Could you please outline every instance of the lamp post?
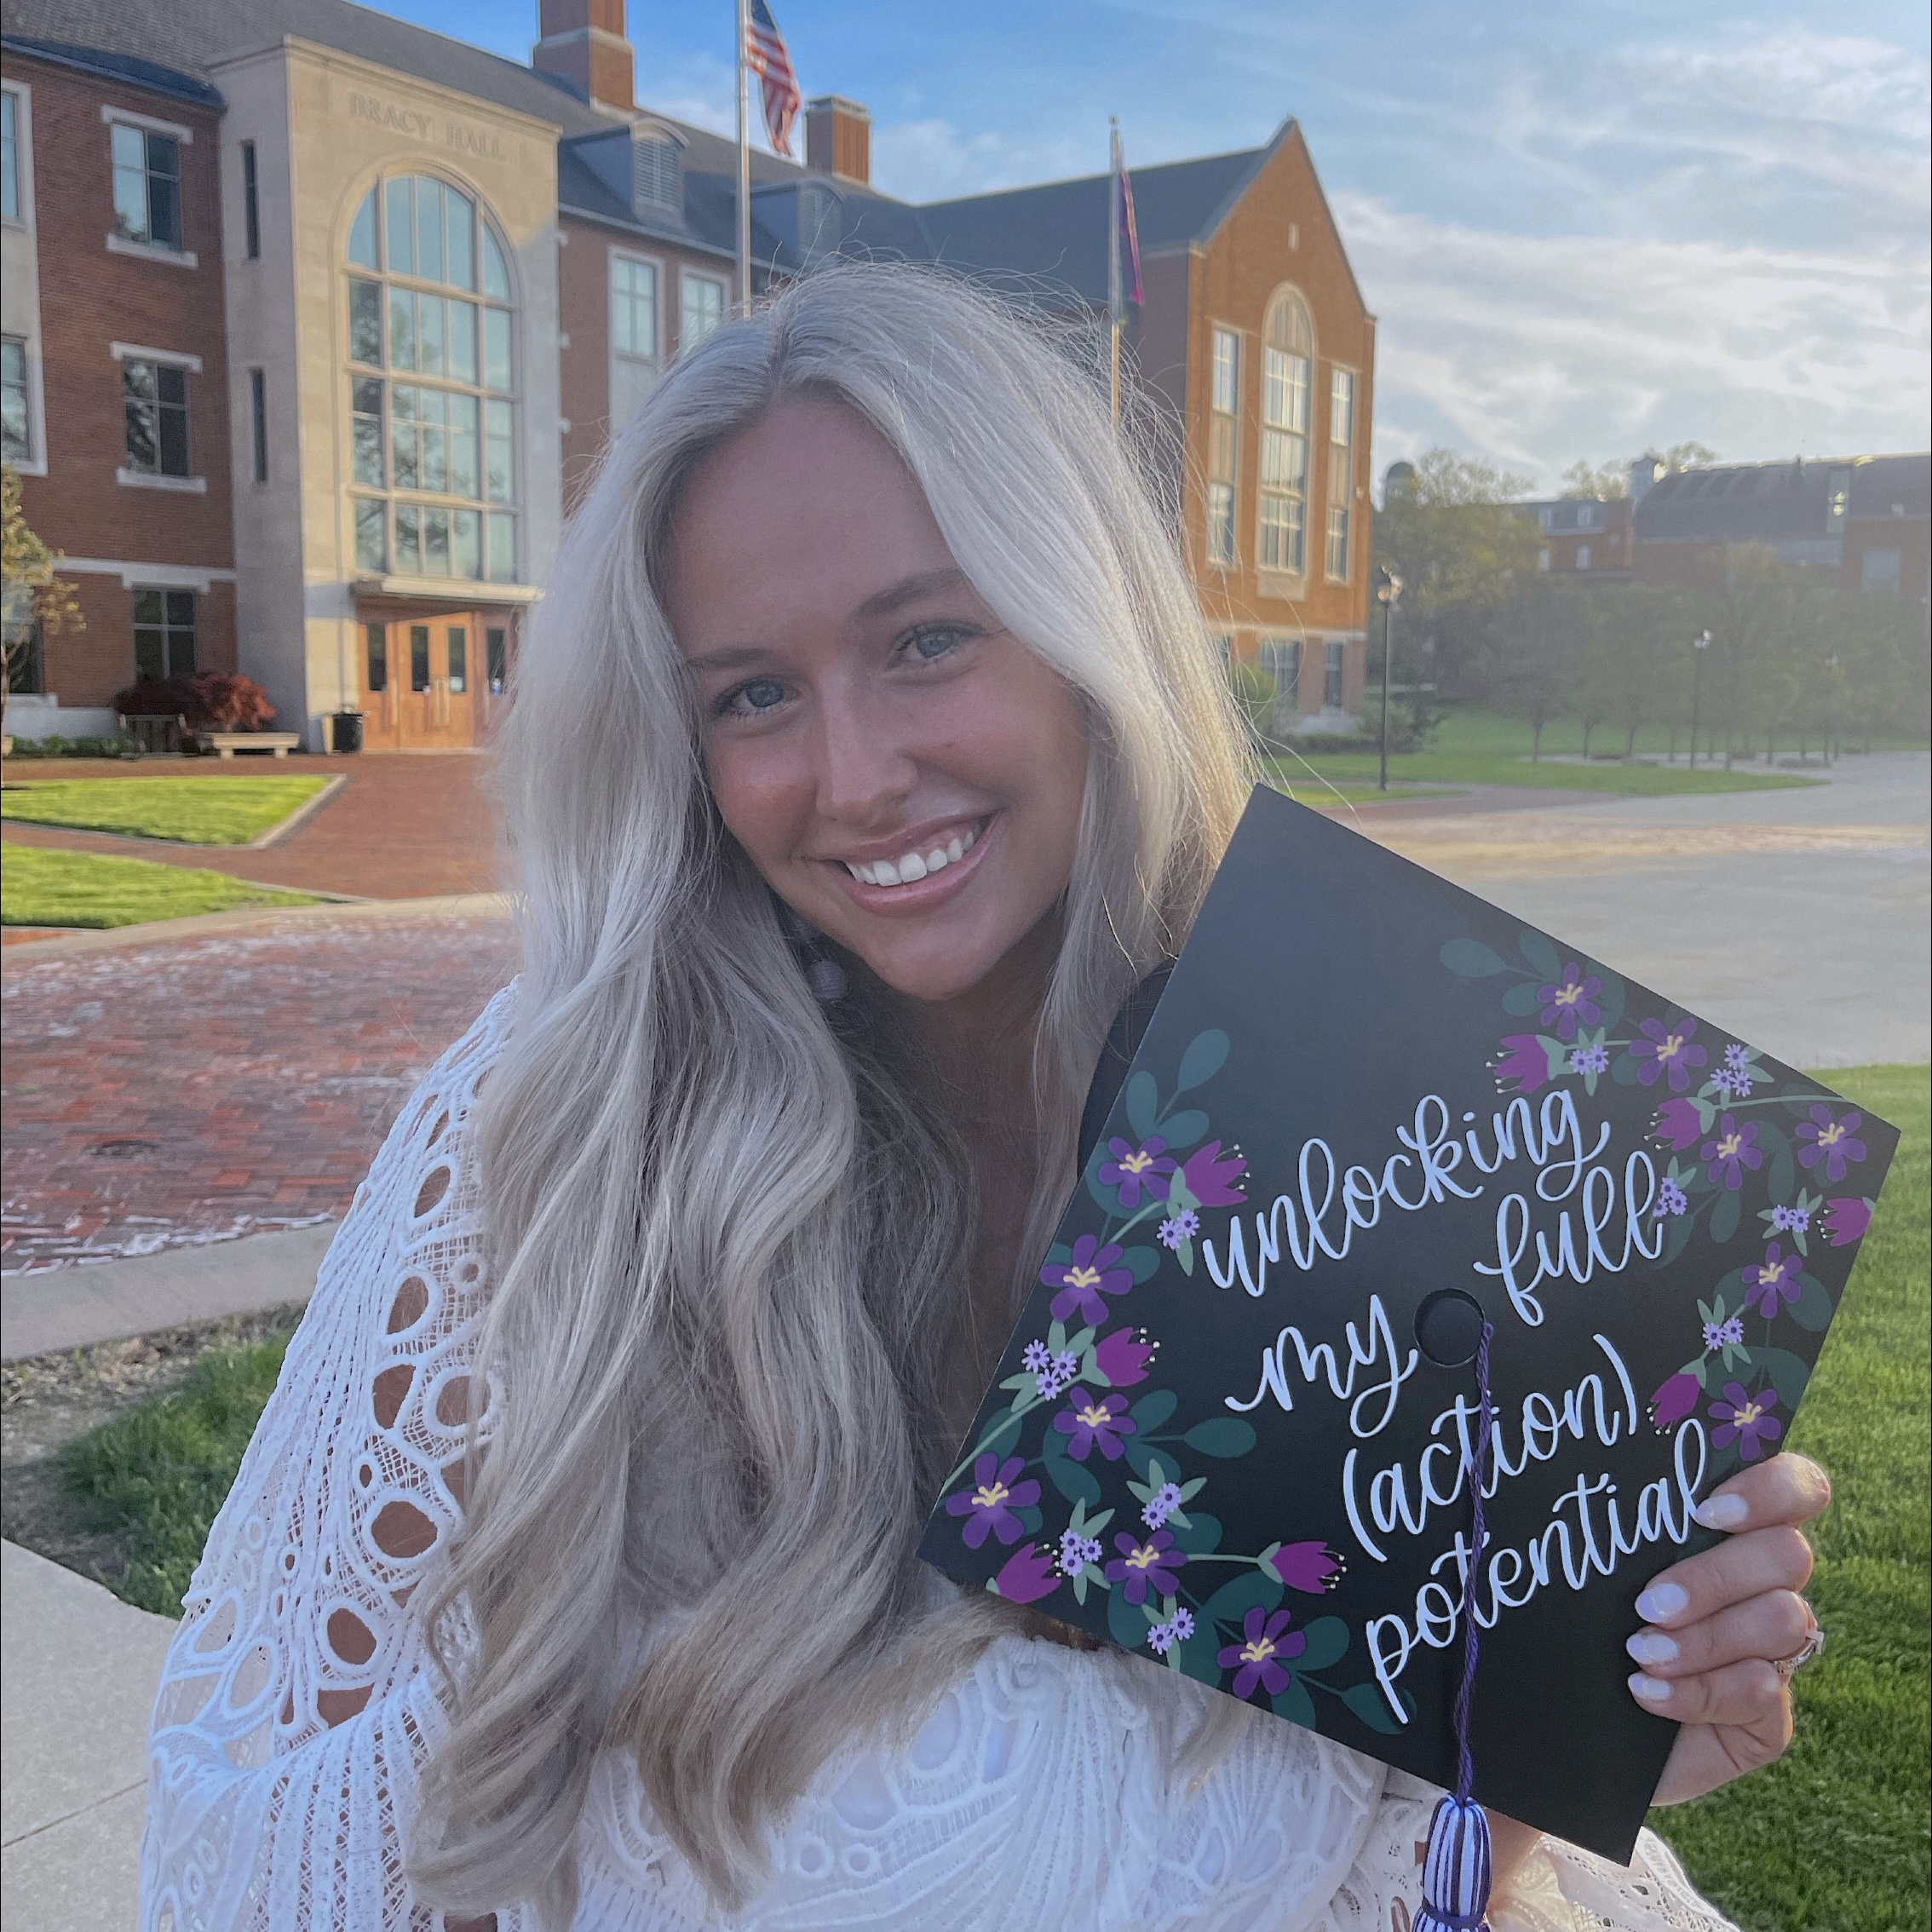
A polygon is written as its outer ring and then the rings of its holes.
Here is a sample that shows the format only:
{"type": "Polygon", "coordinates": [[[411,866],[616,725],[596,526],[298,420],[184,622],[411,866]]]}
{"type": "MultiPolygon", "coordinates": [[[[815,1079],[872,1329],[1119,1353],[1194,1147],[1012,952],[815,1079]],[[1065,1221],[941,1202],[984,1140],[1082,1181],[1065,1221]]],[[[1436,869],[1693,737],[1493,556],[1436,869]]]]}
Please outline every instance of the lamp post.
{"type": "Polygon", "coordinates": [[[1392,632],[1394,608],[1401,593],[1402,579],[1384,565],[1377,571],[1380,582],[1376,595],[1384,611],[1384,642],[1381,703],[1378,788],[1386,793],[1389,785],[1389,734],[1390,694],[1392,675],[1392,632]]]}
{"type": "Polygon", "coordinates": [[[1689,762],[1693,768],[1696,762],[1703,657],[1711,645],[1712,636],[1709,630],[1703,630],[1693,637],[1693,684],[1689,762]]]}
{"type": "Polygon", "coordinates": [[[1826,662],[1830,676],[1827,690],[1827,710],[1825,737],[1825,761],[1828,768],[1832,762],[1831,744],[1835,724],[1837,677],[1840,664],[1839,653],[1834,650],[1828,654],[1826,662]]]}

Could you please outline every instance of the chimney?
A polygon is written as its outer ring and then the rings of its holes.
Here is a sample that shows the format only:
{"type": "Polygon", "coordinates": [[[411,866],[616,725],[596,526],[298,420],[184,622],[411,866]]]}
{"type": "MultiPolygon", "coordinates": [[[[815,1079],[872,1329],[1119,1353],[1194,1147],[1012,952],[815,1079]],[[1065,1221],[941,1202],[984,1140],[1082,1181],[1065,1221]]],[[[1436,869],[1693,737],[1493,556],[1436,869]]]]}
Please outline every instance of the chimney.
{"type": "Polygon", "coordinates": [[[809,101],[806,106],[807,167],[868,187],[870,181],[870,112],[864,105],[829,94],[809,101]]]}
{"type": "Polygon", "coordinates": [[[1641,500],[1652,485],[1665,474],[1666,466],[1663,459],[1653,453],[1647,454],[1629,464],[1630,495],[1633,503],[1641,500]]]}
{"type": "Polygon", "coordinates": [[[633,53],[626,37],[625,0],[540,0],[540,38],[532,49],[531,64],[535,71],[560,78],[578,95],[598,106],[628,113],[633,107],[633,53]]]}

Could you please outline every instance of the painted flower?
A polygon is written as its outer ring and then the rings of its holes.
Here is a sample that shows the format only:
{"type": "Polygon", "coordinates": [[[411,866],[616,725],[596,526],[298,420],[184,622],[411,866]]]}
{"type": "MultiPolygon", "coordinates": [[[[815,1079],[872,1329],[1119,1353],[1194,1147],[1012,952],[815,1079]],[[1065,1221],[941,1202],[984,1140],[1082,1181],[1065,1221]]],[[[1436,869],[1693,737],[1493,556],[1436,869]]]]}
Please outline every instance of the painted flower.
{"type": "Polygon", "coordinates": [[[1756,1121],[1738,1124],[1730,1113],[1722,1115],[1716,1135],[1703,1145],[1700,1156],[1709,1165],[1711,1177],[1734,1193],[1742,1188],[1744,1169],[1757,1170],[1764,1160],[1763,1151],[1756,1145],[1759,1129],[1756,1121]]]}
{"type": "Polygon", "coordinates": [[[1121,1263],[1122,1251],[1117,1244],[1102,1245],[1096,1235],[1083,1233],[1075,1243],[1071,1258],[1067,1263],[1049,1263],[1040,1269],[1041,1284],[1059,1290],[1049,1304],[1053,1318],[1064,1321],[1077,1310],[1082,1321],[1096,1324],[1106,1319],[1107,1305],[1103,1297],[1122,1295],[1133,1286],[1132,1273],[1121,1263]]]}
{"type": "Polygon", "coordinates": [[[1070,1527],[1062,1532],[1058,1547],[1057,1561],[1062,1573],[1071,1578],[1078,1576],[1089,1565],[1100,1563],[1104,1553],[1103,1547],[1098,1538],[1087,1536],[1070,1527]]]}
{"type": "Polygon", "coordinates": [[[1741,1345],[1745,1339],[1741,1316],[1733,1316],[1722,1320],[1706,1320],[1703,1325],[1702,1333],[1705,1353],[1715,1353],[1725,1348],[1741,1345]]]}
{"type": "Polygon", "coordinates": [[[1798,1149],[1799,1163],[1808,1170],[1825,1163],[1826,1179],[1836,1183],[1845,1177],[1849,1164],[1863,1161],[1866,1155],[1866,1145],[1856,1134],[1862,1123],[1862,1113],[1854,1110],[1835,1118],[1827,1106],[1819,1102],[1809,1107],[1809,1118],[1797,1124],[1797,1137],[1810,1144],[1798,1149]]]}
{"type": "Polygon", "coordinates": [[[1165,1151],[1167,1143],[1160,1136],[1152,1136],[1137,1145],[1120,1137],[1111,1138],[1107,1147],[1113,1158],[1099,1167],[1098,1178],[1101,1184],[1118,1188],[1120,1206],[1130,1211],[1138,1207],[1144,1193],[1151,1196],[1165,1191],[1153,1185],[1156,1177],[1164,1178],[1172,1174],[1177,1163],[1165,1151]]]}
{"type": "Polygon", "coordinates": [[[1094,1349],[1095,1366],[1110,1385],[1116,1388],[1133,1386],[1145,1380],[1159,1345],[1148,1340],[1146,1331],[1120,1328],[1102,1337],[1094,1349]]]}
{"type": "Polygon", "coordinates": [[[1042,1545],[1028,1545],[1016,1551],[1001,1569],[996,1579],[998,1592],[1003,1598],[1019,1603],[1034,1602],[1049,1595],[1062,1581],[1053,1558],[1042,1545]]]}
{"type": "Polygon", "coordinates": [[[1163,1219],[1159,1224],[1158,1237],[1162,1245],[1170,1250],[1176,1250],[1198,1233],[1200,1226],[1199,1216],[1192,1209],[1183,1209],[1175,1215],[1163,1219]]]}
{"type": "Polygon", "coordinates": [[[1690,1086],[1692,1069],[1705,1065],[1709,1057],[1705,1049],[1693,1042],[1699,1022],[1687,1015],[1668,1024],[1653,1018],[1642,1021],[1639,1038],[1631,1043],[1629,1052],[1637,1063],[1636,1078],[1644,1085],[1653,1085],[1664,1076],[1674,1093],[1683,1093],[1690,1086]]]}
{"type": "Polygon", "coordinates": [[[1596,998],[1602,992],[1602,982],[1597,975],[1581,976],[1577,962],[1567,963],[1561,982],[1539,986],[1537,996],[1541,1004],[1540,1024],[1555,1026],[1558,1038],[1567,1042],[1574,1038],[1579,1021],[1594,1026],[1601,1016],[1596,998]]]}
{"type": "Polygon", "coordinates": [[[1705,1132],[1703,1116],[1694,1101],[1674,1097],[1665,1100],[1659,1107],[1653,1133],[1674,1151],[1682,1151],[1695,1144],[1705,1132]]]}
{"type": "Polygon", "coordinates": [[[1022,1353],[1021,1361],[1024,1369],[1037,1375],[1045,1372],[1049,1369],[1053,1360],[1052,1353],[1044,1341],[1035,1339],[1027,1344],[1022,1353]]]}
{"type": "Polygon", "coordinates": [[[1130,1533],[1117,1533],[1113,1542],[1122,1555],[1107,1563],[1104,1573],[1108,1583],[1121,1587],[1125,1602],[1135,1605],[1143,1603],[1150,1590],[1162,1597],[1175,1592],[1178,1572],[1187,1561],[1185,1553],[1173,1547],[1173,1534],[1164,1528],[1152,1532],[1143,1543],[1130,1533]]]}
{"type": "Polygon", "coordinates": [[[1106,1460],[1118,1461],[1124,1452],[1124,1437],[1136,1432],[1136,1424],[1126,1416],[1127,1397],[1116,1394],[1096,1397],[1078,1385],[1071,1393],[1068,1407],[1054,1417],[1055,1429],[1070,1437],[1067,1452],[1073,1459],[1084,1462],[1096,1445],[1106,1460]]]}
{"type": "Polygon", "coordinates": [[[1195,1624],[1192,1613],[1184,1607],[1178,1607],[1171,1619],[1150,1628],[1147,1642],[1155,1653],[1165,1657],[1176,1643],[1185,1642],[1194,1634],[1195,1624]]]}
{"type": "Polygon", "coordinates": [[[1721,1067],[1714,1072],[1711,1077],[1711,1085],[1722,1101],[1732,1101],[1748,1096],[1752,1090],[1753,1078],[1750,1070],[1721,1067]]]}
{"type": "Polygon", "coordinates": [[[1249,1698],[1258,1683],[1271,1698],[1280,1693],[1288,1685],[1289,1673],[1282,1665],[1299,1656],[1307,1646],[1304,1634],[1287,1630],[1291,1614],[1285,1608],[1269,1613],[1258,1605],[1248,1611],[1244,1624],[1242,1642],[1221,1647],[1216,1659],[1221,1669],[1238,1670],[1232,1688],[1236,1698],[1249,1698]]]}
{"type": "Polygon", "coordinates": [[[1573,1072],[1584,1076],[1600,1075],[1607,1071],[1610,1064],[1610,1055],[1607,1048],[1600,1042],[1571,1049],[1567,1062],[1573,1072]]]}
{"type": "Polygon", "coordinates": [[[1025,1528],[1015,1511],[1038,1504],[1041,1488],[1037,1480],[1020,1480],[1025,1467],[1024,1459],[1016,1457],[1002,1463],[997,1454],[989,1452],[979,1457],[975,1466],[973,1488],[947,1498],[946,1506],[948,1514],[965,1518],[962,1536],[968,1547],[978,1549],[991,1533],[1003,1544],[1010,1546],[1018,1541],[1025,1528]]]}
{"type": "Polygon", "coordinates": [[[1143,1522],[1150,1528],[1160,1528],[1174,1511],[1179,1508],[1182,1500],[1180,1486],[1171,1481],[1163,1484],[1147,1501],[1141,1512],[1143,1522]]]}
{"type": "Polygon", "coordinates": [[[1825,1226],[1827,1240],[1834,1246],[1850,1245],[1859,1241],[1869,1228],[1874,1205],[1866,1199],[1849,1198],[1832,1198],[1826,1205],[1825,1226]]]}
{"type": "Polygon", "coordinates": [[[1688,1197],[1677,1181],[1666,1176],[1659,1182],[1656,1201],[1652,1210],[1654,1218],[1680,1216],[1688,1209],[1688,1197]]]}
{"type": "Polygon", "coordinates": [[[1549,1080],[1549,1061],[1547,1052],[1534,1035],[1506,1035],[1500,1044],[1509,1051],[1493,1065],[1499,1089],[1505,1081],[1515,1081],[1515,1093],[1528,1094],[1536,1092],[1549,1080]]]}
{"type": "Polygon", "coordinates": [[[1320,1594],[1336,1586],[1345,1567],[1344,1560],[1318,1540],[1281,1544],[1268,1559],[1268,1565],[1285,1586],[1307,1594],[1320,1594]]]}
{"type": "Polygon", "coordinates": [[[1199,1205],[1205,1206],[1238,1205],[1247,1199],[1245,1192],[1238,1184],[1246,1173],[1246,1158],[1236,1150],[1223,1157],[1221,1141],[1217,1139],[1201,1147],[1184,1163],[1182,1172],[1187,1189],[1199,1205]]]}
{"type": "Polygon", "coordinates": [[[1052,1400],[1072,1383],[1078,1371],[1079,1362],[1078,1355],[1072,1351],[1061,1351],[1059,1354],[1048,1356],[1045,1366],[1035,1373],[1036,1386],[1042,1400],[1052,1400]]]}
{"type": "Polygon", "coordinates": [[[1712,1446],[1722,1450],[1737,1440],[1744,1460],[1755,1461],[1762,1452],[1764,1442],[1778,1440],[1784,1432],[1781,1421],[1769,1412],[1778,1406],[1777,1394],[1768,1389],[1749,1395],[1739,1383],[1727,1383],[1721,1400],[1710,1405],[1706,1413],[1719,1424],[1711,1434],[1712,1446]]]}
{"type": "Polygon", "coordinates": [[[1742,1269],[1746,1300],[1755,1305],[1757,1312],[1767,1320],[1774,1318],[1781,1302],[1796,1304],[1801,1292],[1797,1279],[1801,1268],[1801,1257],[1797,1253],[1784,1254],[1780,1243],[1774,1241],[1768,1245],[1762,1264],[1748,1264],[1742,1269]]]}
{"type": "Polygon", "coordinates": [[[1659,1431],[1668,1429],[1693,1412],[1703,1388],[1696,1375],[1686,1370],[1670,1377],[1653,1394],[1650,1404],[1653,1420],[1659,1431]]]}
{"type": "Polygon", "coordinates": [[[1810,1216],[1808,1210],[1798,1206],[1776,1205],[1771,1210],[1771,1225],[1775,1231],[1782,1233],[1804,1233],[1808,1231],[1810,1216]]]}
{"type": "Polygon", "coordinates": [[[1724,1067],[1733,1072],[1748,1072],[1751,1071],[1751,1050],[1741,1043],[1733,1042],[1726,1045],[1722,1050],[1722,1061],[1724,1067]]]}

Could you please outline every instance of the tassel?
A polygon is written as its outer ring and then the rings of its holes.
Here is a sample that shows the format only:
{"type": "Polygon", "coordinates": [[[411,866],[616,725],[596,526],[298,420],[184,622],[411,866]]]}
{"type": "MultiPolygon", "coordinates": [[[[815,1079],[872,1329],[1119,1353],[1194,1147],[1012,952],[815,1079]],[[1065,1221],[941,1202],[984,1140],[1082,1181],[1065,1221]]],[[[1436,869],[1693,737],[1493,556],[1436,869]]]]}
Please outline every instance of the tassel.
{"type": "Polygon", "coordinates": [[[1423,1903],[1413,1923],[1414,1932],[1486,1932],[1486,1914],[1491,1887],[1491,1844],[1488,1822],[1483,1808],[1469,1797],[1446,1794],[1439,1802],[1432,1819],[1423,1876],[1423,1903]]]}

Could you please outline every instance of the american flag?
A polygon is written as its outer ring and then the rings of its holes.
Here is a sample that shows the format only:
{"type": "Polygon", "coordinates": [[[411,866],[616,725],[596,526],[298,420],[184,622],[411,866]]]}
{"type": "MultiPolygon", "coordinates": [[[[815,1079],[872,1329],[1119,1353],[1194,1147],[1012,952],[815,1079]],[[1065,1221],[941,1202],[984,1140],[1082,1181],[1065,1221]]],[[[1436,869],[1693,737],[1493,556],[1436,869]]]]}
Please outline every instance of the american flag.
{"type": "Polygon", "coordinates": [[[745,54],[746,66],[761,78],[764,119],[773,149],[790,157],[790,134],[802,100],[788,50],[765,0],[750,0],[745,14],[746,37],[745,54]]]}

